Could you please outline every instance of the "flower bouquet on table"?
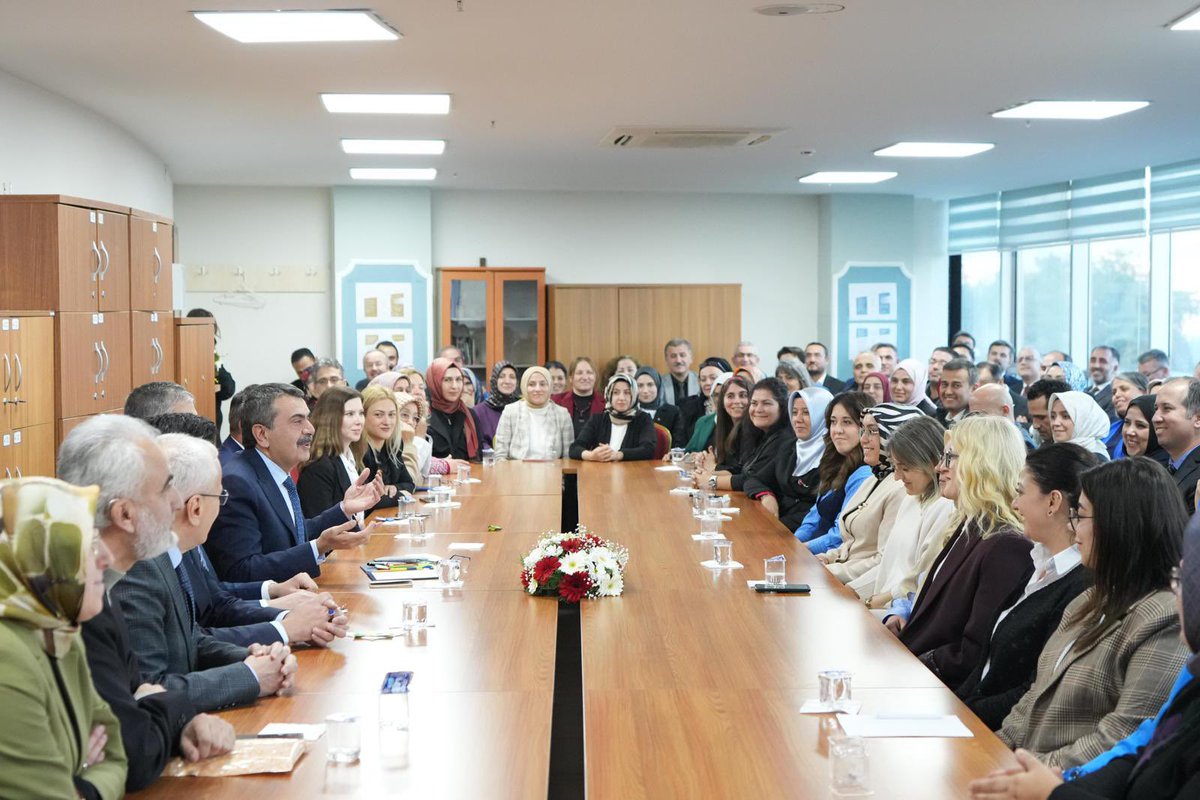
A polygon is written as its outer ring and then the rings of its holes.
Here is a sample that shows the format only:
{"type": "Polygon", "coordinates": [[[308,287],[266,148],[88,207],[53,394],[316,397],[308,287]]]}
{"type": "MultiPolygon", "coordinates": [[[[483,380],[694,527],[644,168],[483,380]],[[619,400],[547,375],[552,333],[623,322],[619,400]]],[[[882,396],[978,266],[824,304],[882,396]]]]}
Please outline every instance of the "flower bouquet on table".
{"type": "Polygon", "coordinates": [[[522,585],[529,594],[559,597],[563,602],[578,603],[584,598],[620,596],[623,592],[623,574],[629,555],[624,547],[599,537],[580,526],[573,532],[564,533],[548,532],[524,558],[521,579],[522,585]]]}

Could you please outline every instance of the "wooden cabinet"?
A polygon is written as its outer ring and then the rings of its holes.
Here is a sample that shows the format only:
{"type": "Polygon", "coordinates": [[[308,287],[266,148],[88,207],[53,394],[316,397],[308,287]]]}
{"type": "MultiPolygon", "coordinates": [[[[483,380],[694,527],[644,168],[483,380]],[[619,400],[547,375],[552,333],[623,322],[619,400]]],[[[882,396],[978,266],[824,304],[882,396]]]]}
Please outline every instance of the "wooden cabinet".
{"type": "Polygon", "coordinates": [[[172,225],[158,217],[135,211],[129,219],[130,251],[130,308],[136,311],[169,311],[172,307],[172,274],[173,248],[172,225]]]}
{"type": "Polygon", "coordinates": [[[55,443],[54,438],[54,397],[55,375],[54,350],[54,319],[48,312],[17,315],[0,311],[0,438],[0,478],[54,474],[55,443]]]}
{"type": "Polygon", "coordinates": [[[7,479],[34,476],[54,477],[55,473],[55,444],[53,423],[47,423],[0,434],[0,477],[7,479]]]}
{"type": "Polygon", "coordinates": [[[175,333],[174,318],[169,312],[147,311],[131,311],[131,386],[135,387],[151,381],[175,381],[175,333]]]}
{"type": "Polygon", "coordinates": [[[59,392],[58,418],[82,416],[121,408],[131,388],[130,312],[102,313],[72,313],[58,314],[59,392]]]}
{"type": "Polygon", "coordinates": [[[619,288],[615,286],[606,287],[570,286],[553,285],[548,288],[547,316],[548,320],[548,358],[561,361],[569,368],[571,359],[578,355],[590,355],[594,358],[604,358],[596,365],[602,369],[605,360],[621,353],[618,335],[619,303],[619,288]]]}
{"type": "Polygon", "coordinates": [[[454,345],[462,352],[467,365],[486,385],[493,363],[502,360],[512,361],[520,372],[524,367],[545,362],[545,268],[480,268],[439,268],[440,308],[439,347],[454,345]]]}
{"type": "Polygon", "coordinates": [[[12,196],[0,197],[0,307],[22,310],[96,311],[121,310],[129,307],[129,220],[127,208],[63,196],[12,196]]]}
{"type": "Polygon", "coordinates": [[[212,318],[198,318],[178,317],[174,319],[176,343],[175,354],[175,367],[176,381],[193,394],[198,414],[215,421],[216,412],[215,355],[215,339],[212,318]]]}

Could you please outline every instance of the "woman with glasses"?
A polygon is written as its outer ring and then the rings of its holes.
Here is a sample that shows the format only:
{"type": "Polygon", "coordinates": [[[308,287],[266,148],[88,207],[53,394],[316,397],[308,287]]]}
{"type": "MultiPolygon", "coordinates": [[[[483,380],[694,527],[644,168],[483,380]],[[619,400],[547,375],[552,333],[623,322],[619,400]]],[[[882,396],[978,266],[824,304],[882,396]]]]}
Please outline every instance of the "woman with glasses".
{"type": "Polygon", "coordinates": [[[574,437],[570,416],[566,409],[551,401],[552,377],[548,370],[538,365],[527,368],[521,379],[519,401],[505,406],[498,424],[494,440],[494,449],[497,459],[532,460],[550,460],[568,457],[570,447],[574,437]]]}
{"type": "Polygon", "coordinates": [[[922,581],[906,621],[901,607],[884,619],[885,625],[949,687],[958,686],[978,664],[999,614],[1016,600],[1032,573],[1031,543],[1021,532],[1021,522],[1011,508],[1026,452],[1022,438],[1012,423],[1001,417],[964,417],[946,435],[946,450],[937,471],[943,496],[955,503],[951,524],[953,530],[922,581]]]}
{"type": "Polygon", "coordinates": [[[432,452],[435,457],[475,461],[479,459],[480,445],[477,420],[474,411],[464,403],[465,376],[463,370],[451,360],[444,358],[435,358],[426,372],[426,385],[430,399],[429,436],[433,446],[432,452]]]}
{"type": "Polygon", "coordinates": [[[1172,568],[1179,563],[1182,536],[1188,520],[1173,480],[1161,466],[1146,458],[1130,458],[1109,463],[1082,474],[1080,493],[1069,517],[1084,565],[1092,571],[1095,583],[1066,607],[1062,620],[1041,651],[1033,684],[1008,715],[996,735],[1008,746],[1028,750],[1049,767],[1075,767],[1106,751],[1158,710],[1190,653],[1180,640],[1180,624],[1170,586],[1172,568]]]}
{"type": "Polygon", "coordinates": [[[1031,453],[1021,473],[1013,508],[1023,522],[1026,535],[1034,542],[1032,557],[1035,571],[1015,604],[1000,615],[979,665],[955,691],[992,730],[998,729],[1011,709],[1032,684],[1039,654],[1062,618],[1064,610],[1091,582],[1090,573],[1083,565],[1069,517],[1072,501],[1079,495],[1081,475],[1097,463],[1094,455],[1070,443],[1053,443],[1031,453]]]}
{"type": "Polygon", "coordinates": [[[837,547],[841,542],[841,536],[837,526],[838,518],[846,505],[846,499],[856,493],[859,487],[872,473],[871,467],[863,463],[860,421],[863,413],[871,404],[868,396],[860,392],[846,392],[835,397],[826,412],[826,424],[825,445],[818,469],[819,480],[817,500],[793,534],[815,554],[837,547]]]}
{"type": "Polygon", "coordinates": [[[366,468],[363,461],[366,444],[363,440],[365,418],[362,397],[359,392],[348,387],[337,386],[326,390],[318,401],[311,418],[314,430],[309,460],[302,467],[297,486],[305,518],[315,517],[342,501],[344,495],[366,468]]]}
{"type": "Polygon", "coordinates": [[[404,444],[402,431],[399,422],[399,409],[395,394],[388,389],[378,386],[368,386],[361,392],[365,415],[363,464],[373,474],[377,471],[383,474],[384,494],[376,508],[397,506],[397,497],[403,492],[411,492],[415,487],[415,483],[405,464],[403,456],[404,444]]]}

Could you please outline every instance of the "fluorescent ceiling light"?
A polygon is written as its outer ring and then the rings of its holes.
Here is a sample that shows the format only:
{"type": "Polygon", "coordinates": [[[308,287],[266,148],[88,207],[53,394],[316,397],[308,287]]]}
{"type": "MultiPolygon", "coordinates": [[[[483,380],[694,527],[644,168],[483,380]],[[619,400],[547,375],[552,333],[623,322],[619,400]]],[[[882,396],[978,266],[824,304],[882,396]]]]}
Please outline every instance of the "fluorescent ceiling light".
{"type": "Polygon", "coordinates": [[[1146,101],[1032,101],[1017,106],[999,111],[991,115],[996,118],[1090,120],[1101,120],[1144,108],[1150,104],[1146,101]]]}
{"type": "Polygon", "coordinates": [[[376,41],[400,39],[400,34],[380,20],[373,12],[361,10],[347,11],[192,12],[196,19],[221,33],[242,43],[285,43],[308,42],[376,41]]]}
{"type": "Polygon", "coordinates": [[[351,179],[358,180],[413,181],[423,181],[434,180],[437,175],[437,170],[433,168],[350,168],[351,179]]]}
{"type": "Polygon", "coordinates": [[[888,180],[897,176],[897,172],[875,171],[823,171],[810,174],[798,179],[800,183],[811,184],[872,184],[888,180]]]}
{"type": "Polygon", "coordinates": [[[1175,31],[1200,31],[1200,8],[1197,8],[1169,25],[1169,29],[1175,31]]]}
{"type": "Polygon", "coordinates": [[[450,107],[450,94],[348,94],[322,93],[321,99],[329,113],[390,114],[448,114],[450,107]]]}
{"type": "Polygon", "coordinates": [[[919,142],[900,142],[893,145],[874,151],[874,155],[886,157],[958,158],[970,156],[990,150],[994,148],[994,144],[990,143],[919,142]]]}
{"type": "Polygon", "coordinates": [[[341,144],[343,151],[348,154],[420,155],[440,155],[444,153],[446,144],[444,140],[367,139],[342,139],[341,144]]]}

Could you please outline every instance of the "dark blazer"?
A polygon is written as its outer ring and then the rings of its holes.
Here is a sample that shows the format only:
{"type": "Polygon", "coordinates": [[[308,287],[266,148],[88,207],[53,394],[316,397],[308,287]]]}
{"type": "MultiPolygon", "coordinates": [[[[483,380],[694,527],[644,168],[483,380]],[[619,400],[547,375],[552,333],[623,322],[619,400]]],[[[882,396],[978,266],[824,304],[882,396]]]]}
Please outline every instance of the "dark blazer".
{"type": "Polygon", "coordinates": [[[973,526],[960,527],[947,542],[933,563],[913,607],[908,623],[901,632],[900,640],[950,688],[960,685],[977,665],[990,639],[997,617],[1019,597],[1032,573],[1031,541],[1013,529],[1003,529],[984,540],[973,526]]]}
{"type": "Polygon", "coordinates": [[[136,699],[133,695],[142,682],[139,664],[129,642],[128,631],[121,609],[106,597],[102,612],[81,626],[90,673],[97,691],[109,705],[120,722],[120,734],[128,757],[127,792],[135,792],[145,788],[158,779],[167,761],[177,753],[181,732],[197,712],[184,691],[167,691],[136,699]]]}
{"type": "MultiPolygon", "coordinates": [[[[363,458],[364,466],[371,471],[369,476],[373,481],[376,471],[382,471],[384,485],[393,486],[400,491],[414,491],[415,483],[404,463],[403,458],[399,458],[395,461],[382,454],[378,454],[368,445],[363,458]]],[[[390,508],[398,505],[396,498],[383,497],[375,508],[390,508]]]]}
{"type": "Polygon", "coordinates": [[[1096,393],[1091,388],[1086,392],[1092,396],[1096,403],[1105,411],[1109,418],[1110,422],[1115,421],[1117,416],[1112,399],[1112,381],[1102,390],[1096,393]]]}
{"type": "Polygon", "coordinates": [[[228,460],[242,452],[244,448],[232,436],[228,436],[222,443],[218,451],[219,460],[223,468],[228,460]]]}
{"type": "Polygon", "coordinates": [[[677,405],[681,414],[684,430],[684,439],[677,446],[673,441],[673,446],[684,447],[690,440],[694,432],[696,422],[705,415],[705,398],[700,395],[693,395],[685,398],[677,405]]]}
{"type": "MultiPolygon", "coordinates": [[[[431,414],[428,426],[428,432],[432,447],[433,456],[440,458],[470,459],[465,428],[465,414],[461,410],[449,416],[435,409],[431,414]]],[[[468,408],[466,412],[472,415],[478,434],[480,426],[473,410],[468,408]]],[[[479,438],[479,449],[482,450],[482,438],[479,438]]],[[[474,460],[479,460],[481,456],[477,452],[474,460]]]]}
{"type": "MultiPolygon", "coordinates": [[[[653,458],[656,442],[653,419],[646,412],[638,412],[629,423],[620,450],[625,461],[646,460],[653,458]]],[[[591,416],[582,430],[570,447],[569,454],[571,459],[581,460],[583,451],[593,449],[602,444],[610,441],[612,434],[612,424],[610,416],[606,413],[591,416]]]]}
{"type": "Polygon", "coordinates": [[[829,390],[831,394],[835,395],[841,393],[846,388],[846,383],[832,376],[827,373],[821,384],[825,388],[829,390]]]}
{"type": "Polygon", "coordinates": [[[796,440],[794,433],[790,437],[785,435],[777,445],[770,469],[752,469],[745,479],[743,489],[747,496],[756,498],[765,493],[774,495],[779,505],[779,519],[791,532],[796,530],[816,501],[819,481],[819,468],[814,468],[804,475],[797,477],[792,474],[796,467],[796,440]]]}
{"type": "Polygon", "coordinates": [[[552,395],[552,401],[566,409],[571,415],[575,436],[579,436],[588,420],[594,416],[602,415],[605,410],[605,401],[601,392],[595,390],[591,397],[589,416],[584,419],[577,419],[574,414],[574,395],[572,390],[552,395]]]}
{"type": "Polygon", "coordinates": [[[282,612],[248,599],[241,599],[223,588],[204,556],[201,547],[183,554],[182,566],[187,572],[193,588],[197,621],[203,632],[219,640],[246,647],[254,643],[286,642],[272,622],[282,612]]]}
{"type": "Polygon", "coordinates": [[[685,427],[680,409],[673,405],[663,404],[651,414],[653,421],[668,430],[671,435],[671,447],[682,447],[686,444],[685,427]]]}
{"type": "Polygon", "coordinates": [[[204,548],[220,578],[227,581],[271,580],[284,581],[301,572],[316,576],[321,572],[309,542],[328,528],[345,523],[347,518],[338,504],[305,521],[305,530],[297,535],[294,521],[279,489],[257,451],[251,449],[230,460],[224,469],[223,486],[229,493],[229,501],[221,508],[204,548]]]}
{"type": "Polygon", "coordinates": [[[242,662],[247,656],[247,648],[216,639],[202,632],[190,616],[183,589],[166,553],[152,559],[137,562],[112,590],[113,598],[121,607],[129,626],[130,643],[137,654],[143,681],[160,684],[169,689],[183,690],[197,710],[208,711],[252,702],[258,697],[259,683],[252,671],[242,662]]]}
{"type": "Polygon", "coordinates": [[[1009,712],[1031,686],[1036,675],[1038,659],[1046,642],[1059,625],[1065,607],[1091,583],[1091,576],[1085,567],[1078,565],[1066,575],[1032,594],[1013,609],[996,628],[975,670],[955,691],[992,731],[998,730],[1009,712]],[[987,677],[981,678],[984,665],[990,659],[987,677]]]}
{"type": "Polygon", "coordinates": [[[1197,447],[1187,455],[1180,467],[1172,476],[1183,496],[1187,512],[1190,516],[1195,508],[1195,498],[1197,481],[1200,480],[1200,447],[1197,447]]]}
{"type": "Polygon", "coordinates": [[[308,464],[302,468],[297,486],[305,518],[314,517],[327,509],[340,503],[352,483],[339,455],[329,455],[308,464]]]}
{"type": "Polygon", "coordinates": [[[794,443],[795,439],[794,433],[790,426],[782,425],[761,439],[752,448],[744,433],[739,435],[738,450],[739,448],[738,470],[731,469],[731,490],[736,491],[745,491],[747,483],[752,477],[761,483],[765,483],[775,471],[779,450],[790,443],[794,443]]]}

